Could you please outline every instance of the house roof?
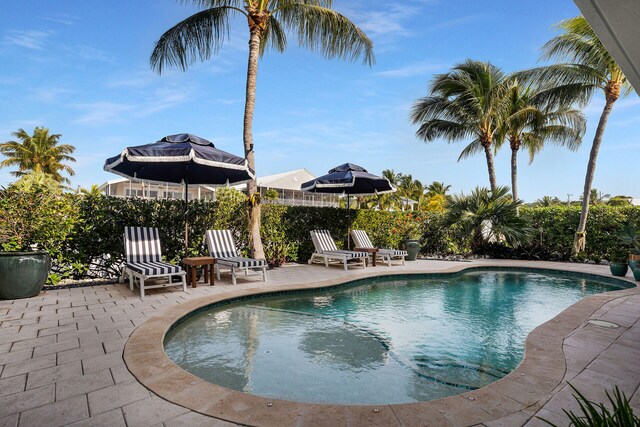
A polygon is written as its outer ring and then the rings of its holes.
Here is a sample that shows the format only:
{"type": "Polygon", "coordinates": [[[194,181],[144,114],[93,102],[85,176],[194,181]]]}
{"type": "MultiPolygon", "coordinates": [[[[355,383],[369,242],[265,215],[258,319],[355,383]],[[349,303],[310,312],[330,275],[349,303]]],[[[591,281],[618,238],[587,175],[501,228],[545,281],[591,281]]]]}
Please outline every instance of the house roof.
{"type": "Polygon", "coordinates": [[[635,89],[640,95],[640,3],[636,0],[573,0],[576,4],[594,31],[620,67],[631,84],[635,89]]]}
{"type": "MultiPolygon", "coordinates": [[[[307,170],[303,168],[297,170],[289,171],[257,178],[258,183],[258,187],[281,190],[300,190],[301,184],[315,178],[316,177],[307,170]]],[[[109,185],[120,184],[118,183],[128,182],[129,180],[125,178],[117,178],[101,184],[99,188],[102,190],[109,185]]],[[[242,189],[246,188],[246,184],[242,184],[233,186],[233,188],[242,189]]],[[[182,184],[171,184],[170,182],[169,187],[177,186],[182,187],[182,184]]],[[[204,185],[203,187],[213,191],[213,188],[204,185]]],[[[140,182],[137,180],[132,180],[135,182],[140,182]]]]}
{"type": "Polygon", "coordinates": [[[268,188],[290,190],[300,190],[301,184],[315,178],[316,177],[307,170],[305,168],[261,177],[257,179],[259,187],[268,188]]]}

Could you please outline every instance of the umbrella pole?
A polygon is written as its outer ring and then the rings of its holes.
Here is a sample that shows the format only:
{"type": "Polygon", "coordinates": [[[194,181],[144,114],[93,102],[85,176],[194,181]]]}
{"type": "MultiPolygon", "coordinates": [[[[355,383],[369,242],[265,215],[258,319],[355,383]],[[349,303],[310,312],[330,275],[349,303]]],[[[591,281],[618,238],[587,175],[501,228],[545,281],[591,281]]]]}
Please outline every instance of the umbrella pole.
{"type": "Polygon", "coordinates": [[[188,179],[185,179],[185,213],[184,211],[185,219],[185,257],[188,257],[188,191],[189,187],[188,183],[188,179]]]}
{"type": "Polygon", "coordinates": [[[348,222],[347,235],[347,249],[350,250],[350,195],[347,195],[347,218],[348,222]]]}

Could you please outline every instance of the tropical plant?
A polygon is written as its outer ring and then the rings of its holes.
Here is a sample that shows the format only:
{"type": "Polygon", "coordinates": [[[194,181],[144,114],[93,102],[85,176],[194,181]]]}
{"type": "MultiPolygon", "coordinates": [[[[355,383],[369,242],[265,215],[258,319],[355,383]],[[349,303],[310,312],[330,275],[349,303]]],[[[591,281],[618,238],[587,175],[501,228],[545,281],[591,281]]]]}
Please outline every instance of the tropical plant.
{"type": "Polygon", "coordinates": [[[400,179],[397,188],[397,196],[399,197],[402,208],[402,210],[410,209],[410,200],[418,201],[422,196],[424,192],[424,187],[419,180],[414,180],[410,174],[406,175],[400,175],[400,179]]]}
{"type": "Polygon", "coordinates": [[[612,206],[628,206],[632,205],[632,197],[623,195],[615,195],[617,196],[610,197],[606,203],[607,205],[612,206]]]}
{"type": "Polygon", "coordinates": [[[37,126],[31,136],[22,128],[11,134],[17,139],[4,142],[0,144],[0,153],[7,157],[0,163],[0,167],[10,167],[17,166],[18,170],[10,172],[13,176],[20,177],[33,172],[42,172],[49,175],[58,183],[70,183],[70,180],[60,173],[65,172],[72,176],[75,174],[72,168],[64,162],[76,162],[70,155],[75,151],[75,147],[67,144],[59,144],[61,134],[50,134],[49,129],[37,126]]]}
{"type": "MultiPolygon", "coordinates": [[[[511,150],[511,187],[513,199],[518,200],[517,169],[517,158],[520,148],[526,149],[529,154],[529,164],[533,161],[535,155],[543,148],[545,143],[549,142],[566,147],[573,151],[579,148],[586,126],[586,121],[580,111],[564,105],[557,106],[549,103],[549,99],[557,98],[555,91],[564,91],[564,87],[549,87],[537,84],[520,84],[517,78],[512,76],[509,83],[508,102],[506,115],[496,141],[496,151],[507,141],[511,150]]],[[[482,147],[475,148],[479,151],[482,147]]]]}
{"type": "Polygon", "coordinates": [[[632,253],[640,255],[640,228],[635,227],[633,223],[629,222],[630,223],[625,224],[617,235],[619,240],[622,245],[630,249],[632,253]]]}
{"type": "Polygon", "coordinates": [[[94,184],[89,188],[82,188],[78,191],[82,194],[87,196],[98,197],[104,195],[104,194],[98,185],[94,184]]]}
{"type": "MultiPolygon", "coordinates": [[[[589,400],[572,385],[568,384],[576,394],[574,396],[580,407],[582,414],[577,414],[572,411],[563,410],[570,420],[570,426],[577,427],[636,427],[640,426],[640,418],[634,412],[626,395],[616,385],[613,391],[612,395],[606,390],[606,395],[612,409],[608,409],[603,403],[596,403],[589,400]]],[[[541,417],[537,418],[552,426],[557,427],[555,424],[541,417]]]]}
{"type": "Polygon", "coordinates": [[[500,186],[493,190],[477,187],[468,195],[461,194],[453,196],[445,217],[445,223],[450,226],[456,225],[460,227],[464,236],[469,239],[472,251],[477,252],[481,251],[485,245],[492,243],[505,244],[514,247],[526,242],[531,238],[532,230],[526,220],[518,216],[517,209],[522,203],[521,199],[514,201],[509,194],[509,188],[505,186],[500,186]]]}
{"type": "Polygon", "coordinates": [[[509,104],[508,96],[509,92],[504,73],[497,67],[489,63],[467,59],[464,63],[456,65],[449,73],[436,75],[431,81],[429,96],[420,99],[414,104],[410,118],[413,124],[420,125],[416,134],[418,138],[428,142],[438,138],[443,138],[449,142],[464,140],[471,140],[458,159],[460,160],[478,152],[478,146],[485,152],[491,190],[497,190],[493,153],[493,145],[504,120],[509,104]]]}
{"type": "Polygon", "coordinates": [[[572,252],[576,254],[584,251],[586,244],[586,226],[589,210],[592,183],[595,172],[597,158],[608,120],[615,102],[621,97],[630,93],[632,88],[620,68],[599,39],[584,17],[578,16],[561,22],[557,26],[561,32],[543,46],[543,58],[560,60],[568,62],[528,70],[524,75],[529,79],[549,82],[566,88],[555,96],[560,100],[575,100],[580,98],[582,104],[586,104],[595,92],[600,91],[604,92],[605,104],[594,137],[590,153],[585,179],[580,220],[573,242],[572,252]]]}
{"type": "Polygon", "coordinates": [[[448,191],[451,189],[451,185],[446,185],[442,182],[434,181],[433,183],[427,186],[426,190],[426,194],[430,196],[437,195],[447,196],[448,191]]]}
{"type": "MultiPolygon", "coordinates": [[[[369,66],[374,62],[373,44],[364,32],[343,15],[332,9],[333,0],[189,0],[204,9],[180,22],[163,34],[156,44],[151,57],[151,66],[161,74],[165,66],[176,66],[184,70],[197,59],[206,60],[219,51],[229,33],[229,18],[233,15],[241,15],[247,19],[249,34],[249,47],[243,139],[245,156],[251,169],[255,170],[254,146],[252,132],[255,103],[259,57],[270,48],[283,53],[287,46],[287,31],[296,34],[299,46],[320,52],[327,58],[339,58],[354,61],[360,59],[369,66]]],[[[248,203],[250,246],[255,258],[265,258],[260,234],[260,203],[248,203]]],[[[250,200],[257,191],[257,180],[248,183],[248,193],[250,200]]]]}
{"type": "Polygon", "coordinates": [[[59,183],[55,182],[50,176],[42,172],[36,172],[24,176],[19,180],[5,189],[0,190],[0,250],[13,251],[48,250],[54,259],[60,254],[66,244],[66,238],[70,233],[76,221],[76,209],[70,200],[71,195],[62,193],[59,183]]]}
{"type": "MultiPolygon", "coordinates": [[[[604,194],[600,191],[594,188],[593,187],[590,191],[589,203],[590,205],[594,205],[605,204],[610,197],[611,197],[610,194],[604,194]]],[[[583,200],[583,196],[581,196],[580,198],[581,202],[583,200]]]]}
{"type": "Polygon", "coordinates": [[[278,191],[274,189],[268,189],[263,196],[264,199],[269,200],[273,200],[278,199],[279,195],[278,196],[278,191]]]}
{"type": "Polygon", "coordinates": [[[543,196],[543,197],[537,200],[534,204],[535,206],[544,207],[559,205],[563,203],[558,197],[547,196],[543,196]]]}

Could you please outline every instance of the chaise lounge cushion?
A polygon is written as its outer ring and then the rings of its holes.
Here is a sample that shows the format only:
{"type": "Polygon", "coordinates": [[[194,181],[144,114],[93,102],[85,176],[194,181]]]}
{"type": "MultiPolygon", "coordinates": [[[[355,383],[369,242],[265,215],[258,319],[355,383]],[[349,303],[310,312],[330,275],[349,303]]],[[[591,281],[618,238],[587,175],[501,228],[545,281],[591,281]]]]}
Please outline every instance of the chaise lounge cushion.
{"type": "Polygon", "coordinates": [[[230,257],[228,258],[218,258],[216,262],[219,264],[236,268],[261,268],[267,266],[266,260],[238,257],[230,257]]]}
{"type": "Polygon", "coordinates": [[[133,271],[148,276],[176,274],[180,273],[183,269],[179,266],[160,261],[156,261],[152,262],[128,262],[127,267],[133,271]]]}

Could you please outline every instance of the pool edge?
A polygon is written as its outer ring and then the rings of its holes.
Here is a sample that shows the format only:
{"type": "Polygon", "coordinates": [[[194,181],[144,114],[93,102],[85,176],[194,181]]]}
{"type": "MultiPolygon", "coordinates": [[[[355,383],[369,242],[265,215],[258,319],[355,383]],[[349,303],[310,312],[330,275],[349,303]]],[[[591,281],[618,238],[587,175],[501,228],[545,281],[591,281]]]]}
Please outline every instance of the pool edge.
{"type": "MultiPolygon", "coordinates": [[[[205,381],[185,371],[170,360],[163,350],[164,337],[174,323],[187,314],[206,306],[231,299],[273,292],[324,288],[375,276],[412,275],[452,273],[489,268],[505,269],[505,264],[488,262],[481,265],[455,265],[432,271],[417,270],[389,271],[367,269],[357,275],[327,280],[311,284],[285,285],[264,284],[259,288],[236,288],[223,294],[199,298],[169,308],[160,315],[152,317],[135,330],[125,345],[124,360],[132,374],[147,388],[167,400],[200,413],[224,420],[247,425],[283,425],[346,424],[355,420],[370,425],[412,425],[424,419],[441,420],[464,425],[481,423],[516,415],[529,416],[551,398],[553,390],[562,383],[566,370],[565,358],[562,346],[565,337],[585,322],[591,315],[608,302],[638,292],[633,281],[621,279],[634,287],[590,296],[569,307],[549,321],[537,327],[526,337],[524,358],[517,368],[505,377],[480,389],[432,401],[405,404],[383,405],[333,405],[311,404],[268,399],[231,390],[205,381]]],[[[610,276],[580,272],[573,263],[569,269],[557,264],[554,268],[534,267],[528,261],[516,265],[512,264],[507,268],[543,271],[569,272],[610,279],[610,276]]]]}

